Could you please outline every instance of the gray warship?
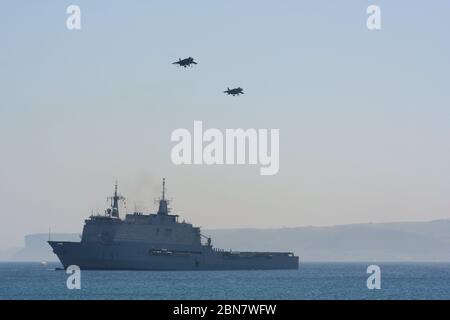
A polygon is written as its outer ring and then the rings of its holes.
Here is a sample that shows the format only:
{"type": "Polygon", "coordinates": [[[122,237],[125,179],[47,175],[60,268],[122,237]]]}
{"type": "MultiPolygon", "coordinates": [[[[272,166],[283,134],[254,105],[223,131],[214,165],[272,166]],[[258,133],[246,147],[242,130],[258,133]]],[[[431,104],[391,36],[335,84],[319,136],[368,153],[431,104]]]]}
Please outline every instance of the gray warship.
{"type": "Polygon", "coordinates": [[[119,201],[124,200],[122,196],[118,194],[116,182],[114,195],[108,198],[111,202],[111,206],[101,215],[91,215],[85,222],[80,242],[56,241],[48,241],[54,252],[58,257],[64,268],[74,264],[83,270],[241,270],[298,269],[300,259],[291,252],[243,252],[214,248],[211,243],[211,238],[203,235],[198,227],[184,221],[180,222],[178,214],[171,214],[169,202],[166,198],[165,179],[163,179],[162,197],[158,199],[159,205],[157,213],[146,214],[139,212],[126,214],[125,219],[121,219],[119,215],[119,201]]]}

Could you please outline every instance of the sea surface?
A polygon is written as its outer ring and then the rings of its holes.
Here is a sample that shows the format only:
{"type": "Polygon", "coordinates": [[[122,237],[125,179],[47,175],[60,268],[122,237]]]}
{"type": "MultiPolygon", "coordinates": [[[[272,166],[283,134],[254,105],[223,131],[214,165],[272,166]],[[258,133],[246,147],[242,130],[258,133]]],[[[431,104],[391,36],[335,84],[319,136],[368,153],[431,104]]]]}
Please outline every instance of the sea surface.
{"type": "Polygon", "coordinates": [[[367,289],[367,268],[371,263],[300,263],[299,270],[259,271],[88,271],[81,271],[81,290],[67,290],[66,282],[69,275],[63,271],[54,269],[61,266],[57,263],[42,264],[38,263],[0,263],[0,299],[290,299],[443,299],[450,299],[450,263],[380,263],[381,273],[381,290],[371,290],[367,289]]]}

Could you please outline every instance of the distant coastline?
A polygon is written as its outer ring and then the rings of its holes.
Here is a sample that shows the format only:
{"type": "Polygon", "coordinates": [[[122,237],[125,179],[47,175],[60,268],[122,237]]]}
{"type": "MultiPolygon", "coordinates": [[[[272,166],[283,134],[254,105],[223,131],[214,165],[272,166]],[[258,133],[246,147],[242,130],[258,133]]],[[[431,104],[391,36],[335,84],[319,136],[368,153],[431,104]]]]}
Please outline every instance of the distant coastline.
{"type": "MultiPolygon", "coordinates": [[[[243,251],[292,251],[299,255],[301,262],[348,262],[371,261],[412,262],[450,262],[450,220],[437,220],[426,222],[369,223],[331,226],[327,227],[305,227],[266,229],[205,229],[203,233],[212,237],[214,246],[227,250],[231,248],[238,248],[243,251]]],[[[50,235],[42,233],[26,235],[24,248],[12,248],[0,252],[0,261],[58,261],[46,242],[50,235]]],[[[51,235],[52,240],[79,241],[79,233],[60,233],[51,235]]]]}

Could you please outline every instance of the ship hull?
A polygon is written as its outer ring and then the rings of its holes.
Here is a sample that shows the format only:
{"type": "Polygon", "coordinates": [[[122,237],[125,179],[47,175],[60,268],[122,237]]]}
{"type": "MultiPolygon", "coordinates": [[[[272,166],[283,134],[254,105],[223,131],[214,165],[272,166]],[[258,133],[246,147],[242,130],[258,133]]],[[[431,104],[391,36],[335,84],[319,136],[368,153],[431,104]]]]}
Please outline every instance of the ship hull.
{"type": "Polygon", "coordinates": [[[51,247],[65,268],[73,264],[84,270],[264,270],[287,269],[298,269],[299,258],[290,253],[278,252],[233,252],[216,250],[209,246],[194,247],[160,248],[146,244],[129,242],[104,244],[100,243],[66,242],[48,241],[51,247]]]}

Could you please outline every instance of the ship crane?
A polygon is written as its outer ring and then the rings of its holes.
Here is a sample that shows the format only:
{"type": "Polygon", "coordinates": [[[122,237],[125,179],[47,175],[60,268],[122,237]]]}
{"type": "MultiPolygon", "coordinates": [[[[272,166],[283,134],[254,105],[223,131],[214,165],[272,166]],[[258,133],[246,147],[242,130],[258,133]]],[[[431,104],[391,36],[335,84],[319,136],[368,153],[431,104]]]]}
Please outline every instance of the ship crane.
{"type": "Polygon", "coordinates": [[[208,241],[207,242],[208,246],[211,246],[211,237],[206,236],[202,234],[199,235],[208,241]]]}

